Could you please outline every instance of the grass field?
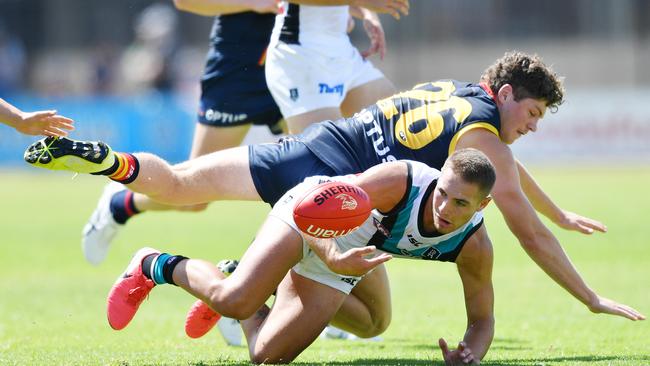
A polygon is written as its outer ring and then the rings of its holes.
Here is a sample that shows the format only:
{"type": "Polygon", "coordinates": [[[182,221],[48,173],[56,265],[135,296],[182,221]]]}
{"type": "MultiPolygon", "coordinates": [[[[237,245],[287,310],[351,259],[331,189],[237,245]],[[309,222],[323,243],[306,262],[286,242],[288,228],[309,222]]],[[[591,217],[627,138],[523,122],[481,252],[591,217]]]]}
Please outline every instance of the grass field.
{"type": "MultiPolygon", "coordinates": [[[[95,268],[84,262],[79,246],[80,232],[105,182],[97,177],[79,176],[72,180],[69,174],[33,174],[0,171],[0,203],[2,208],[0,228],[0,365],[247,365],[247,349],[227,347],[215,330],[201,340],[192,340],[183,335],[184,314],[194,299],[178,289],[164,286],[153,291],[130,326],[119,333],[110,329],[105,319],[105,298],[110,286],[137,248],[147,245],[182,255],[215,260],[240,256],[269,209],[258,203],[215,203],[204,214],[152,213],[134,219],[119,237],[105,264],[95,268]]],[[[650,365],[650,321],[633,322],[617,317],[593,314],[549,279],[524,253],[493,206],[487,212],[487,225],[495,247],[496,335],[485,365],[650,365]]],[[[588,284],[600,294],[628,304],[650,316],[650,246],[648,224],[650,169],[646,167],[608,170],[532,170],[544,188],[563,207],[604,221],[610,227],[606,235],[586,236],[552,227],[588,284]]],[[[318,340],[296,360],[296,364],[359,365],[443,365],[436,341],[441,336],[454,343],[461,339],[465,328],[465,315],[460,282],[452,264],[394,259],[388,266],[392,284],[394,316],[383,342],[370,343],[318,340]]]]}

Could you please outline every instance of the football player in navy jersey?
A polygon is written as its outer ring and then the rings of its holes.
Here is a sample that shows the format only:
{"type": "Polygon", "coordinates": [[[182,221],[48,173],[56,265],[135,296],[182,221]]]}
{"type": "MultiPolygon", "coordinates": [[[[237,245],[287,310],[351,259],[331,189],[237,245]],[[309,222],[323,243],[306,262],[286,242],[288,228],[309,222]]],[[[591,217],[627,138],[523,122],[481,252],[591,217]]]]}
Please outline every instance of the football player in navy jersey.
{"type": "MultiPolygon", "coordinates": [[[[383,161],[406,159],[421,161],[437,169],[454,149],[475,148],[485,153],[495,166],[497,177],[492,196],[510,228],[526,252],[550,277],[593,312],[611,314],[639,320],[626,306],[598,295],[585,283],[550,230],[544,226],[535,211],[539,212],[561,227],[589,234],[607,229],[602,223],[562,209],[549,198],[513,155],[508,145],[530,132],[535,132],[547,109],[554,110],[563,102],[564,92],[560,79],[539,57],[519,52],[508,52],[483,73],[480,84],[462,83],[447,80],[422,84],[411,90],[382,100],[345,121],[327,121],[315,124],[302,134],[284,139],[276,144],[255,145],[224,150],[173,166],[151,154],[143,153],[134,155],[114,152],[104,142],[77,142],[64,138],[46,138],[35,143],[24,153],[27,163],[44,168],[105,175],[114,180],[125,182],[131,189],[148,195],[158,201],[177,205],[202,203],[217,200],[263,200],[272,205],[290,188],[312,175],[341,175],[360,172],[383,161]]],[[[376,279],[371,296],[389,298],[386,279],[376,279]]],[[[389,322],[391,309],[389,304],[374,314],[389,322]]],[[[373,280],[374,270],[354,289],[363,289],[364,282],[373,280]]]]}

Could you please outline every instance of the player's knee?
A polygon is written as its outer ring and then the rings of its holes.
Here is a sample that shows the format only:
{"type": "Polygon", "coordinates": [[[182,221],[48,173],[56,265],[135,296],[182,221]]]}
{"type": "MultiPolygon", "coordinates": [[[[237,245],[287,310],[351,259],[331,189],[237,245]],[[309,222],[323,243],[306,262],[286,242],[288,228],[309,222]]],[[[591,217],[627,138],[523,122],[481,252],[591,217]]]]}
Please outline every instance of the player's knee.
{"type": "Polygon", "coordinates": [[[280,354],[272,349],[268,346],[262,346],[250,351],[250,359],[253,364],[286,364],[292,362],[297,356],[297,354],[280,354]]]}
{"type": "Polygon", "coordinates": [[[182,209],[184,211],[195,212],[199,212],[203,211],[208,207],[208,203],[204,203],[202,204],[198,204],[186,206],[183,206],[182,209]]]}
{"type": "Polygon", "coordinates": [[[211,295],[210,297],[211,307],[219,312],[223,316],[241,320],[249,318],[259,307],[249,301],[249,298],[242,289],[234,287],[223,281],[217,281],[211,288],[211,295]]]}
{"type": "Polygon", "coordinates": [[[358,337],[363,338],[370,338],[378,336],[385,332],[390,324],[391,320],[390,316],[385,317],[380,317],[373,319],[371,325],[360,330],[354,332],[358,337]]]}

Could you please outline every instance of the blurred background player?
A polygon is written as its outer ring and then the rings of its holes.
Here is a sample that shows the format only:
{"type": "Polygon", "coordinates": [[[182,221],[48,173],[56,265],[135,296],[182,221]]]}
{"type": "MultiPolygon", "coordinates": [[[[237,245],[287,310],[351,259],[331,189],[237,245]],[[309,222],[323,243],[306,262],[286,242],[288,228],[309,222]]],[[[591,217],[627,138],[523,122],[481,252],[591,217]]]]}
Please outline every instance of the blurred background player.
{"type": "MultiPolygon", "coordinates": [[[[267,88],[264,76],[265,53],[278,5],[276,0],[263,0],[252,3],[255,7],[238,6],[236,1],[174,0],[177,9],[205,16],[215,16],[210,36],[210,46],[201,83],[201,94],[190,159],[215,151],[240,145],[252,125],[267,125],[274,134],[282,134],[281,115],[267,88]]],[[[163,4],[155,4],[143,11],[136,24],[137,41],[128,49],[121,61],[121,71],[132,92],[150,85],[157,90],[171,88],[170,71],[173,50],[176,15],[172,8],[163,4]]],[[[111,183],[106,186],[97,206],[83,230],[82,247],[86,260],[95,265],[100,264],[105,258],[111,243],[118,231],[133,215],[147,211],[181,210],[202,211],[208,204],[179,207],[157,203],[144,195],[125,190],[122,185],[111,183]]],[[[223,316],[217,323],[221,334],[229,345],[242,345],[241,328],[236,320],[223,316]]]]}
{"type": "Polygon", "coordinates": [[[74,129],[73,125],[74,121],[71,119],[57,114],[56,110],[29,112],[25,112],[10,104],[0,97],[0,122],[14,128],[19,132],[28,135],[68,136],[68,131],[74,129]]]}
{"type": "MultiPolygon", "coordinates": [[[[264,62],[266,49],[277,9],[277,0],[258,1],[256,9],[235,5],[233,1],[178,0],[174,3],[178,9],[202,15],[216,15],[210,37],[210,47],[201,83],[201,95],[190,159],[215,151],[236,146],[241,143],[252,124],[268,125],[274,133],[282,133],[280,123],[281,115],[268,90],[264,77],[264,62]]],[[[100,264],[105,258],[111,243],[118,231],[133,215],[151,210],[168,210],[199,211],[205,208],[205,204],[180,207],[160,204],[143,195],[126,190],[121,185],[109,184],[105,189],[96,208],[83,230],[82,246],[85,257],[92,265],[100,264]]],[[[139,34],[169,34],[172,26],[161,26],[159,22],[175,23],[173,10],[168,8],[164,17],[158,17],[156,21],[147,21],[150,10],[145,10],[136,27],[139,34]],[[146,30],[149,28],[164,29],[168,31],[146,30]]],[[[155,4],[156,14],[162,11],[161,4],[155,4]]],[[[165,44],[170,42],[159,41],[154,44],[165,44]]],[[[161,63],[161,59],[150,60],[161,63]]],[[[157,69],[162,70],[162,63],[157,69]]],[[[124,65],[127,70],[130,65],[124,65]]]]}
{"type": "Polygon", "coordinates": [[[347,117],[380,99],[394,93],[395,87],[367,58],[376,53],[383,59],[386,49],[384,32],[375,10],[389,13],[397,19],[408,13],[408,0],[368,1],[356,1],[354,6],[319,6],[296,4],[292,2],[282,2],[282,12],[277,16],[268,51],[266,78],[269,88],[287,123],[290,133],[300,133],[314,121],[331,120],[347,117]],[[351,15],[360,18],[371,42],[369,48],[362,55],[352,44],[348,34],[351,15]]]}

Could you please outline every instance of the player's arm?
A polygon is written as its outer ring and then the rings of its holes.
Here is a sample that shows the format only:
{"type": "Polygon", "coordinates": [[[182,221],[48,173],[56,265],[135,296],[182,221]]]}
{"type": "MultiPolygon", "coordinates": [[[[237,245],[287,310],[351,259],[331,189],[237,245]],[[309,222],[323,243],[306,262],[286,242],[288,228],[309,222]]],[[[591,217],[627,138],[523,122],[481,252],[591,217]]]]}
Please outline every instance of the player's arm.
{"type": "Polygon", "coordinates": [[[383,60],[386,52],[386,45],[385,34],[379,18],[376,12],[359,6],[350,6],[349,11],[352,16],[361,19],[363,23],[364,29],[370,41],[370,45],[367,50],[363,51],[361,55],[366,58],[378,53],[381,60],[383,60]]]}
{"type": "Polygon", "coordinates": [[[565,229],[578,231],[585,234],[591,234],[595,231],[606,232],[606,226],[600,222],[562,209],[556,205],[537,183],[532,176],[518,160],[516,162],[521,186],[524,192],[536,211],[542,214],[559,226],[565,229]]]}
{"type": "MultiPolygon", "coordinates": [[[[391,162],[375,166],[355,177],[350,183],[357,185],[368,194],[373,208],[383,212],[389,212],[400,202],[406,192],[408,175],[408,165],[404,162],[391,162]]],[[[305,240],[310,247],[332,271],[343,275],[356,276],[361,276],[380,264],[393,257],[385,253],[370,259],[364,258],[374,253],[377,248],[370,246],[351,249],[343,253],[339,251],[334,239],[320,239],[305,235],[305,240]]]]}
{"type": "Polygon", "coordinates": [[[252,11],[260,13],[278,13],[278,0],[174,0],[175,7],[180,10],[206,16],[213,16],[223,14],[230,14],[248,11],[252,11]]]}
{"type": "Polygon", "coordinates": [[[497,136],[484,129],[475,129],[465,134],[459,141],[456,149],[471,147],[476,148],[485,153],[494,165],[497,175],[497,179],[491,194],[510,229],[517,238],[528,255],[556,282],[589,308],[592,312],[618,315],[634,320],[644,319],[642,315],[633,309],[598,296],[583,280],[553,234],[542,223],[524,194],[520,186],[517,165],[509,148],[499,140],[497,136]]]}
{"type": "Polygon", "coordinates": [[[14,128],[19,132],[29,135],[67,136],[67,130],[74,130],[73,125],[74,121],[66,117],[58,115],[56,111],[52,110],[48,111],[25,112],[17,108],[11,104],[0,98],[0,122],[14,128]]]}
{"type": "Polygon", "coordinates": [[[450,351],[445,340],[441,338],[439,342],[446,364],[469,364],[478,363],[486,354],[493,339],[495,322],[493,310],[494,302],[494,295],[492,283],[492,274],[493,256],[492,247],[484,225],[472,235],[466,243],[456,261],[458,271],[462,282],[467,316],[467,328],[463,339],[455,350],[450,351]]]}

